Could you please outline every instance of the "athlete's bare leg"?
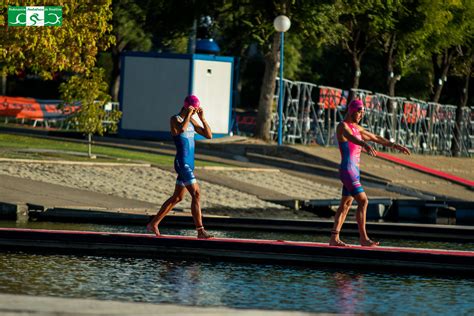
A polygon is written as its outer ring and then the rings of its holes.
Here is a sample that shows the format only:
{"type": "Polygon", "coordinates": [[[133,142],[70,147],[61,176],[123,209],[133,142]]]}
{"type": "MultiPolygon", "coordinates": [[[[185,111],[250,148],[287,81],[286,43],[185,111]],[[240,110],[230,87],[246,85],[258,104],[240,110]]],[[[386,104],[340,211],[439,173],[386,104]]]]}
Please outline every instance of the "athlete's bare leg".
{"type": "Polygon", "coordinates": [[[176,185],[175,190],[172,196],[165,201],[158,212],[150,222],[147,226],[147,230],[152,231],[157,237],[161,236],[159,231],[158,226],[163,219],[175,205],[179,203],[183,198],[186,191],[185,187],[180,185],[176,185]]]}
{"type": "Polygon", "coordinates": [[[356,215],[356,220],[357,220],[360,237],[360,245],[365,246],[374,247],[379,245],[379,242],[375,242],[369,239],[366,229],[366,215],[368,203],[368,199],[365,192],[362,192],[354,196],[354,197],[358,204],[356,215]]]}
{"type": "Polygon", "coordinates": [[[342,196],[340,204],[338,209],[335,215],[335,218],[333,228],[331,232],[331,238],[328,245],[335,246],[347,246],[347,244],[340,240],[339,234],[341,230],[343,224],[349,211],[353,201],[354,200],[352,196],[342,196]]]}
{"type": "Polygon", "coordinates": [[[192,199],[191,206],[191,210],[194,222],[196,227],[197,233],[197,237],[205,239],[214,237],[205,231],[202,221],[202,216],[200,202],[200,189],[197,183],[192,184],[185,187],[190,192],[192,199]]]}

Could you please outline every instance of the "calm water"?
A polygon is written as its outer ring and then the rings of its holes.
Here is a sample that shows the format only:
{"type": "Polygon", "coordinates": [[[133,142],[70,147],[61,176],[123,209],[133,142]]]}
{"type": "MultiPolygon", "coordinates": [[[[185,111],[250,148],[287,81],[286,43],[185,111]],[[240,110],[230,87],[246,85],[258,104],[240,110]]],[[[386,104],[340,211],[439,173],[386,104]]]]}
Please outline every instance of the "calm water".
{"type": "MultiPolygon", "coordinates": [[[[40,255],[21,253],[0,253],[0,292],[4,293],[118,300],[204,306],[224,306],[238,308],[293,310],[336,313],[425,314],[474,314],[474,280],[457,277],[360,272],[360,271],[253,264],[242,264],[223,262],[197,262],[181,260],[174,260],[58,255],[40,255]]],[[[138,227],[80,224],[65,224],[41,223],[17,224],[13,222],[0,222],[1,227],[18,227],[95,230],[122,231],[143,231],[138,227]]],[[[220,236],[236,236],[281,239],[283,235],[253,234],[246,232],[215,232],[220,236]]],[[[314,240],[314,236],[302,235],[285,235],[284,239],[309,239],[314,240]]],[[[163,230],[164,233],[195,234],[190,230],[163,230]]],[[[447,245],[456,248],[462,245],[429,243],[433,246],[447,245]]],[[[325,241],[327,237],[318,237],[325,241]]]]}
{"type": "Polygon", "coordinates": [[[193,262],[189,261],[102,257],[89,256],[35,255],[20,253],[0,253],[0,292],[4,293],[118,300],[203,306],[223,306],[239,308],[294,310],[318,312],[347,313],[413,314],[419,312],[427,314],[474,314],[474,279],[444,278],[428,276],[402,275],[288,267],[269,265],[193,262]]]}

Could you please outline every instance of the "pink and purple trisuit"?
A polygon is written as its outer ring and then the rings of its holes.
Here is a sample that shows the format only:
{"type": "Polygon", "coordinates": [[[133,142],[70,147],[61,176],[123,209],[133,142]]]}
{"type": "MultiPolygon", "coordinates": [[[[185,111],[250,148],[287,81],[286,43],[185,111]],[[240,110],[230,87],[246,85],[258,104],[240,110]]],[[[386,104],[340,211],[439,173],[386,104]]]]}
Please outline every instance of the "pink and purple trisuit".
{"type": "MultiPolygon", "coordinates": [[[[341,162],[339,170],[340,172],[340,178],[343,184],[342,196],[346,196],[355,195],[365,191],[361,185],[360,180],[360,175],[359,164],[360,160],[361,146],[355,144],[349,141],[344,142],[339,142],[339,147],[341,155],[341,162]]],[[[351,129],[352,133],[357,139],[362,140],[362,137],[358,128],[351,123],[343,122],[345,124],[351,129]]]]}

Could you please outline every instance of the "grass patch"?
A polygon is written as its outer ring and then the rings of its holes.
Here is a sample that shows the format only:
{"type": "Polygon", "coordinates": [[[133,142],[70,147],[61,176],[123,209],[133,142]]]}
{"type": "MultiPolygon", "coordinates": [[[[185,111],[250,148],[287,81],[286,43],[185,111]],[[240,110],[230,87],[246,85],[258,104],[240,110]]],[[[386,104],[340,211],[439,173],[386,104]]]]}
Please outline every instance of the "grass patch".
{"type": "Polygon", "coordinates": [[[37,152],[31,151],[5,150],[2,149],[0,152],[0,158],[19,159],[42,160],[49,161],[60,160],[65,161],[88,162],[105,162],[110,163],[131,162],[111,157],[107,157],[99,156],[93,160],[89,159],[86,154],[71,152],[37,152]]]}
{"type": "MultiPolygon", "coordinates": [[[[173,166],[174,162],[174,156],[161,154],[147,153],[125,149],[94,145],[92,149],[93,154],[99,156],[94,161],[83,155],[75,155],[75,153],[87,154],[88,150],[87,144],[40,138],[28,136],[5,134],[0,134],[0,157],[4,158],[25,159],[62,160],[80,161],[115,162],[145,162],[165,166],[173,166]],[[41,150],[46,150],[45,152],[41,152],[41,150]],[[53,151],[49,153],[47,150],[53,151]],[[38,149],[38,152],[33,151],[38,149]]],[[[196,166],[229,166],[225,164],[196,160],[196,166]]]]}

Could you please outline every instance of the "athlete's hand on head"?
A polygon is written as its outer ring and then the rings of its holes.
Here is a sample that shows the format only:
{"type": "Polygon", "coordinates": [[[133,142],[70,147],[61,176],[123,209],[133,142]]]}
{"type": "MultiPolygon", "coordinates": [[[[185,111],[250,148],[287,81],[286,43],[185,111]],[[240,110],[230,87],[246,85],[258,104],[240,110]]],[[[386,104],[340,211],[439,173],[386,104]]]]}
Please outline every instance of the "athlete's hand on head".
{"type": "Polygon", "coordinates": [[[187,112],[188,110],[187,114],[189,117],[193,115],[194,114],[195,114],[196,110],[197,109],[191,106],[187,108],[187,112]]]}
{"type": "Polygon", "coordinates": [[[197,113],[199,118],[202,120],[204,117],[204,111],[202,107],[198,107],[200,108],[197,108],[196,113],[197,113]]]}

